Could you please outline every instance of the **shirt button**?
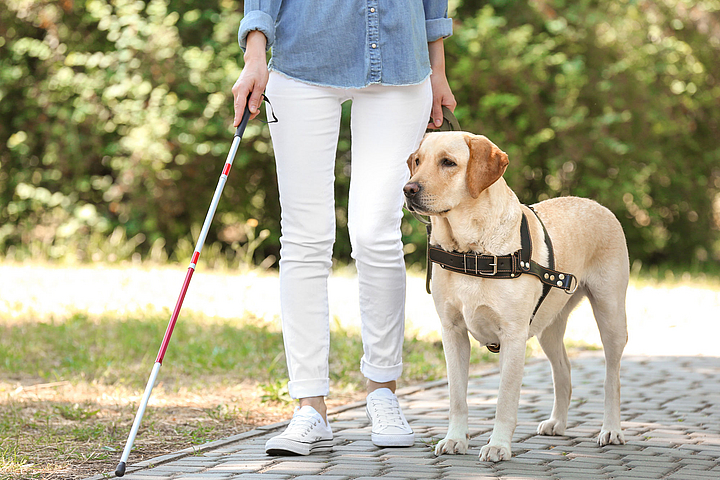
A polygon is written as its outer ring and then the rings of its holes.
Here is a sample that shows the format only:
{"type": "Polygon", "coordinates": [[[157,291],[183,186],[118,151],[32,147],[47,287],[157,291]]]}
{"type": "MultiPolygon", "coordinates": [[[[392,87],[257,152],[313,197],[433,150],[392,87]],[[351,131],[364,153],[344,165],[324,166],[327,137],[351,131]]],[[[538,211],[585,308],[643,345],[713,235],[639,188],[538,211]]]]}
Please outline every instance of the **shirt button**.
{"type": "Polygon", "coordinates": [[[377,46],[374,42],[372,45],[371,43],[371,47],[374,49],[378,47],[377,46]]]}
{"type": "Polygon", "coordinates": [[[371,13],[374,13],[375,12],[375,8],[373,7],[371,7],[370,10],[371,13]]]}

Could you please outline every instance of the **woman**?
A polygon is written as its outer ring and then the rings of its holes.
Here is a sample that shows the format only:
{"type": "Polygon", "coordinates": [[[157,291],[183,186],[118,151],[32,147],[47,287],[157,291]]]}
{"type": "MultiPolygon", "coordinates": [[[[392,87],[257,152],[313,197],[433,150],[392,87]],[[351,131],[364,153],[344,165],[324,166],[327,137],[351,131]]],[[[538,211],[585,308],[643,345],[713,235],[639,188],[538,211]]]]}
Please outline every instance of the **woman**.
{"type": "Polygon", "coordinates": [[[252,117],[256,116],[265,90],[279,122],[270,125],[277,170],[281,209],[280,289],[283,332],[289,376],[289,394],[301,404],[284,433],[267,441],[266,452],[272,455],[301,454],[331,450],[332,440],[324,398],[329,392],[329,319],[327,285],[335,236],[334,171],[342,103],[351,99],[351,179],[348,206],[348,227],[358,274],[362,332],[364,351],[360,369],[367,379],[367,412],[372,424],[372,442],[380,446],[411,446],[415,436],[403,415],[394,392],[402,370],[402,347],[404,335],[405,271],[400,229],[403,199],[402,188],[408,177],[406,158],[417,148],[431,117],[434,126],[442,125],[442,106],[456,107],[445,73],[443,38],[452,34],[452,21],[447,18],[447,0],[328,0],[309,2],[287,0],[245,1],[245,15],[239,28],[239,42],[244,51],[245,66],[233,89],[236,127],[248,100],[252,117]],[[266,65],[266,51],[272,47],[272,59],[266,65]]]}

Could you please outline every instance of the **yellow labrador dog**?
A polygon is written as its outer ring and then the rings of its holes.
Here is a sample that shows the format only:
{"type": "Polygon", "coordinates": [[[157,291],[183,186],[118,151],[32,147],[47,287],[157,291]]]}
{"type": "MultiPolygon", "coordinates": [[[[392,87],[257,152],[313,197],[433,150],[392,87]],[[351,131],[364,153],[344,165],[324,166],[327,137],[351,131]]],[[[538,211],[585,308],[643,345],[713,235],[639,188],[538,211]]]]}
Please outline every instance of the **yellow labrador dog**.
{"type": "MultiPolygon", "coordinates": [[[[412,176],[404,188],[407,209],[431,217],[432,229],[430,244],[453,254],[468,253],[462,261],[466,270],[481,269],[472,276],[434,263],[432,269],[432,295],[442,326],[442,338],[447,362],[450,402],[448,435],[436,445],[435,454],[466,454],[469,442],[467,395],[470,348],[468,332],[483,345],[499,345],[501,375],[494,428],[489,443],[480,450],[479,460],[494,462],[511,459],[511,440],[516,426],[527,339],[535,335],[551,363],[554,386],[554,404],[550,418],[539,424],[536,432],[543,435],[562,435],[566,429],[571,392],[571,368],[563,342],[568,315],[584,296],[589,298],[601,336],[606,362],[604,417],[598,441],[600,445],[625,443],[620,421],[620,361],[627,338],[625,303],[629,272],[627,245],[620,223],[608,209],[591,200],[574,197],[562,197],[544,201],[533,206],[536,213],[521,203],[502,177],[508,163],[508,156],[485,137],[462,132],[442,132],[427,134],[419,148],[408,160],[412,176]],[[543,290],[543,283],[532,274],[512,274],[514,278],[496,279],[499,261],[492,256],[507,256],[521,250],[521,227],[523,216],[532,241],[532,264],[548,267],[550,249],[545,238],[544,224],[554,252],[554,269],[549,276],[574,277],[572,287],[563,289],[546,287],[550,292],[534,314],[543,290]],[[490,256],[487,267],[467,262],[474,254],[490,256]]],[[[521,259],[520,273],[528,273],[529,264],[521,259]]]]}

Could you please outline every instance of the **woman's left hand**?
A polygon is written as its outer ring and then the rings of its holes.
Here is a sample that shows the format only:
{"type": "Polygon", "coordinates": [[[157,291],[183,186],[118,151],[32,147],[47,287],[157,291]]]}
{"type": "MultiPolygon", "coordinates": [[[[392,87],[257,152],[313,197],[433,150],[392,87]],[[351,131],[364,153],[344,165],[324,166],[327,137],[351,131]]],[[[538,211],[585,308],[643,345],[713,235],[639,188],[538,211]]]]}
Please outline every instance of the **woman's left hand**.
{"type": "Polygon", "coordinates": [[[448,82],[445,72],[445,63],[443,39],[428,43],[430,60],[432,72],[430,78],[432,88],[433,100],[431,115],[431,121],[428,125],[428,129],[437,129],[442,125],[443,119],[442,106],[447,106],[453,113],[457,104],[448,82]]]}

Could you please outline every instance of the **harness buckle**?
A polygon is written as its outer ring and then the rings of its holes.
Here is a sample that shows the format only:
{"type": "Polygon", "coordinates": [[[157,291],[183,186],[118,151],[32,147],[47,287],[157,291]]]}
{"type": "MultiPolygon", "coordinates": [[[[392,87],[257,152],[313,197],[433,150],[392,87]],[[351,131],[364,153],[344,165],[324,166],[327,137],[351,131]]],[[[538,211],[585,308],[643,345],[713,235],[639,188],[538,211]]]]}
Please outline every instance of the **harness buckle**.
{"type": "MultiPolygon", "coordinates": [[[[494,267],[492,273],[485,273],[480,271],[479,264],[479,258],[483,255],[478,255],[479,254],[475,253],[470,254],[463,254],[463,272],[468,275],[468,268],[467,261],[468,257],[472,255],[475,259],[475,263],[474,274],[478,276],[495,276],[498,271],[498,260],[496,255],[490,255],[493,259],[493,263],[490,263],[489,266],[494,267]]],[[[470,269],[470,274],[472,274],[472,266],[470,269]]]]}
{"type": "MultiPolygon", "coordinates": [[[[493,272],[491,273],[484,273],[480,271],[475,272],[480,275],[487,276],[493,276],[497,274],[498,270],[498,262],[497,257],[496,255],[492,255],[494,262],[489,265],[493,267],[493,272]]],[[[477,269],[477,260],[476,262],[476,271],[477,269]]]]}

